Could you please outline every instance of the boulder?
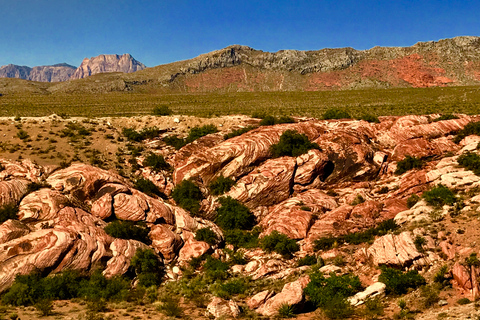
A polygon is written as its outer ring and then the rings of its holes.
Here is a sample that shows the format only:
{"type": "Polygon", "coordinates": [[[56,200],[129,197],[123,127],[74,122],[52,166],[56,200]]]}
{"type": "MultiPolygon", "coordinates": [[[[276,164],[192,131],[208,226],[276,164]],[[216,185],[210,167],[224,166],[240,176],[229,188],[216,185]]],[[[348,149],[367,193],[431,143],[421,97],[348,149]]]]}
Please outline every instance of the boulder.
{"type": "Polygon", "coordinates": [[[27,193],[27,187],[30,181],[22,179],[15,179],[11,180],[5,181],[0,181],[0,206],[9,205],[15,205],[19,203],[21,198],[27,193]]]}
{"type": "Polygon", "coordinates": [[[207,312],[215,317],[215,319],[224,318],[237,318],[241,313],[240,309],[238,305],[235,301],[231,300],[225,300],[218,297],[214,297],[212,301],[208,304],[207,308],[207,312]]]}
{"type": "Polygon", "coordinates": [[[15,239],[19,238],[31,232],[30,228],[28,226],[21,222],[17,220],[8,220],[6,221],[0,225],[0,244],[2,244],[12,240],[15,239]]]}
{"type": "Polygon", "coordinates": [[[383,296],[385,293],[386,285],[381,282],[377,282],[369,286],[363,291],[358,293],[353,296],[348,298],[349,303],[353,306],[357,306],[363,304],[366,300],[379,296],[383,296]]]}
{"type": "Polygon", "coordinates": [[[375,265],[385,265],[395,267],[403,267],[411,265],[413,261],[422,257],[422,254],[418,252],[416,248],[410,232],[406,231],[399,234],[400,235],[388,234],[376,239],[372,245],[367,250],[367,254],[372,260],[375,265]]]}
{"type": "Polygon", "coordinates": [[[198,257],[206,253],[210,250],[210,245],[207,243],[203,241],[199,241],[195,240],[193,237],[185,241],[184,246],[181,248],[178,257],[179,261],[189,261],[190,259],[198,257]]]}
{"type": "Polygon", "coordinates": [[[260,315],[271,317],[277,314],[279,309],[282,305],[287,304],[293,306],[298,305],[302,303],[304,299],[303,290],[307,285],[310,281],[309,277],[305,276],[293,282],[285,284],[281,292],[269,299],[262,305],[256,310],[260,315]]]}
{"type": "Polygon", "coordinates": [[[247,305],[251,310],[256,309],[263,305],[269,299],[275,295],[274,291],[266,290],[256,294],[252,297],[247,300],[247,305]]]}
{"type": "Polygon", "coordinates": [[[130,260],[135,254],[138,249],[147,249],[148,246],[139,241],[134,240],[116,239],[110,244],[110,249],[112,253],[112,257],[107,262],[107,266],[103,272],[104,276],[108,278],[112,277],[112,276],[124,274],[128,269],[130,265],[130,260]]]}
{"type": "Polygon", "coordinates": [[[183,240],[180,236],[172,231],[169,225],[153,225],[149,234],[149,236],[152,241],[151,245],[157,253],[160,253],[167,262],[173,260],[183,244],[183,240]]]}
{"type": "Polygon", "coordinates": [[[33,192],[24,197],[20,203],[18,215],[18,219],[26,222],[48,220],[55,218],[60,210],[69,205],[69,202],[67,198],[59,192],[51,189],[44,188],[33,192]]]}

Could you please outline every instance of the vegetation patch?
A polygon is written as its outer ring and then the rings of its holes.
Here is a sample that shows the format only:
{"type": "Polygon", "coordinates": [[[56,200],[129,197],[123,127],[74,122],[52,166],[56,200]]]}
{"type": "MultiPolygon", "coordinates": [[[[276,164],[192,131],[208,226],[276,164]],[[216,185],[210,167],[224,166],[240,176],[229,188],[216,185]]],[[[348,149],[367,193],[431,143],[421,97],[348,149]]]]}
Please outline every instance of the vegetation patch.
{"type": "Polygon", "coordinates": [[[303,134],[301,134],[294,130],[286,130],[281,136],[279,142],[271,146],[271,152],[273,157],[277,157],[286,156],[296,157],[301,155],[307,152],[312,149],[320,149],[318,144],[310,142],[307,136],[303,134]]]}
{"type": "Polygon", "coordinates": [[[237,229],[227,230],[224,231],[225,242],[232,245],[236,248],[255,248],[259,246],[259,236],[261,232],[257,227],[250,231],[237,229]]]}
{"type": "Polygon", "coordinates": [[[123,128],[122,133],[127,139],[128,141],[137,142],[143,141],[143,140],[156,138],[161,132],[161,130],[155,127],[150,127],[152,128],[145,128],[140,131],[136,131],[135,129],[131,128],[123,128]]]}
{"type": "Polygon", "coordinates": [[[152,113],[156,116],[167,116],[172,114],[173,113],[171,109],[166,105],[160,105],[155,107],[154,106],[152,113]]]}
{"type": "Polygon", "coordinates": [[[413,288],[414,289],[426,284],[425,279],[419,274],[417,270],[411,270],[404,273],[401,271],[396,269],[385,267],[381,267],[382,272],[379,277],[379,281],[384,283],[386,286],[387,293],[391,293],[397,295],[406,294],[409,288],[413,288]]]}
{"type": "Polygon", "coordinates": [[[166,199],[167,198],[165,194],[161,192],[155,184],[151,181],[147,179],[141,178],[140,178],[135,181],[134,185],[135,189],[136,189],[150,196],[158,196],[164,199],[166,199]]]}
{"type": "Polygon", "coordinates": [[[208,125],[205,125],[201,127],[197,126],[190,129],[189,133],[186,139],[182,139],[177,136],[171,136],[163,138],[163,141],[168,145],[173,146],[177,150],[190,143],[204,136],[218,132],[218,130],[216,126],[212,124],[208,125]]]}
{"type": "Polygon", "coordinates": [[[193,183],[192,181],[188,180],[184,180],[174,188],[172,192],[172,197],[178,205],[186,210],[190,211],[193,215],[197,215],[199,213],[201,200],[203,200],[203,195],[198,186],[193,183]]]}
{"type": "Polygon", "coordinates": [[[267,126],[279,124],[288,123],[293,123],[295,122],[293,118],[288,116],[283,116],[277,117],[270,115],[263,115],[259,116],[261,117],[260,125],[263,126],[267,126]]]}
{"type": "Polygon", "coordinates": [[[480,135],[480,121],[478,122],[471,122],[466,125],[463,129],[458,132],[453,141],[456,143],[458,143],[466,137],[470,135],[480,135]]]}
{"type": "Polygon", "coordinates": [[[366,113],[365,113],[358,117],[357,119],[366,121],[372,123],[380,123],[380,122],[379,118],[375,115],[370,114],[366,113]]]}
{"type": "Polygon", "coordinates": [[[218,241],[218,238],[215,232],[214,232],[209,228],[202,228],[198,230],[197,230],[195,234],[195,240],[199,241],[203,241],[207,243],[211,246],[215,245],[218,241]]]}
{"type": "Polygon", "coordinates": [[[263,250],[267,252],[267,253],[274,252],[281,254],[285,258],[291,258],[295,252],[299,251],[300,248],[295,240],[290,238],[284,234],[274,230],[271,234],[264,237],[260,239],[260,246],[263,250]]]}
{"type": "Polygon", "coordinates": [[[234,130],[233,131],[229,133],[224,135],[224,139],[227,140],[234,137],[239,136],[245,133],[257,128],[256,126],[248,126],[246,127],[234,130]]]}
{"type": "Polygon", "coordinates": [[[304,266],[315,265],[317,262],[317,257],[314,255],[306,255],[306,256],[302,258],[297,261],[297,266],[299,267],[304,266]]]}
{"type": "Polygon", "coordinates": [[[352,117],[351,116],[346,110],[337,108],[330,108],[325,111],[322,117],[322,119],[326,120],[335,119],[349,119],[352,117]]]}
{"type": "Polygon", "coordinates": [[[408,208],[412,208],[421,198],[417,195],[416,194],[412,194],[407,200],[407,206],[408,208]]]}
{"type": "Polygon", "coordinates": [[[480,157],[477,153],[467,152],[458,157],[457,162],[458,162],[460,166],[472,171],[477,175],[480,175],[480,157]]]}
{"type": "Polygon", "coordinates": [[[414,156],[407,155],[405,158],[397,162],[397,167],[395,173],[395,174],[399,175],[413,169],[419,169],[423,167],[424,163],[422,160],[414,156]]]}
{"type": "Polygon", "coordinates": [[[332,319],[345,319],[352,315],[354,311],[347,298],[362,290],[361,282],[357,276],[348,275],[338,276],[333,273],[328,278],[318,271],[310,275],[311,280],[304,290],[305,293],[314,304],[317,307],[321,308],[324,312],[326,316],[332,319]]]}
{"type": "Polygon", "coordinates": [[[229,299],[234,295],[242,294],[248,289],[248,285],[246,281],[244,279],[240,278],[238,279],[233,279],[220,284],[216,285],[213,289],[214,294],[219,297],[225,299],[229,299]]]}
{"type": "Polygon", "coordinates": [[[138,284],[144,287],[157,286],[161,283],[163,272],[162,264],[157,256],[152,249],[148,248],[149,249],[137,249],[135,254],[130,261],[130,265],[136,273],[138,280],[138,284]]]}
{"type": "Polygon", "coordinates": [[[224,177],[221,175],[209,184],[208,187],[212,195],[214,195],[218,196],[228,192],[235,183],[236,182],[232,179],[228,177],[224,177]]]}
{"type": "Polygon", "coordinates": [[[453,205],[457,200],[453,192],[448,188],[441,184],[440,184],[430,190],[423,192],[422,196],[428,204],[437,207],[441,207],[446,204],[453,205]]]}
{"type": "Polygon", "coordinates": [[[245,230],[249,230],[253,227],[255,222],[255,218],[252,212],[244,205],[239,201],[230,197],[223,197],[218,200],[221,205],[216,211],[216,217],[215,221],[218,226],[225,230],[231,230],[236,229],[245,230]]]}
{"type": "Polygon", "coordinates": [[[107,225],[104,229],[106,233],[113,237],[123,239],[130,239],[137,240],[146,244],[150,244],[151,241],[148,235],[150,230],[144,222],[138,222],[119,220],[114,220],[107,225]]]}
{"type": "Polygon", "coordinates": [[[149,153],[146,157],[143,163],[143,165],[151,168],[155,171],[166,170],[170,170],[171,168],[169,164],[167,163],[162,155],[158,155],[154,153],[149,153]]]}
{"type": "Polygon", "coordinates": [[[371,241],[377,236],[382,236],[398,228],[398,226],[393,219],[389,219],[379,224],[377,227],[369,229],[365,231],[343,235],[338,237],[323,237],[318,239],[314,241],[314,250],[329,250],[333,248],[338,245],[343,245],[341,244],[347,243],[355,245],[371,241]]]}
{"type": "Polygon", "coordinates": [[[459,119],[459,117],[453,114],[444,114],[439,117],[433,120],[433,122],[443,121],[446,120],[459,119]]]}

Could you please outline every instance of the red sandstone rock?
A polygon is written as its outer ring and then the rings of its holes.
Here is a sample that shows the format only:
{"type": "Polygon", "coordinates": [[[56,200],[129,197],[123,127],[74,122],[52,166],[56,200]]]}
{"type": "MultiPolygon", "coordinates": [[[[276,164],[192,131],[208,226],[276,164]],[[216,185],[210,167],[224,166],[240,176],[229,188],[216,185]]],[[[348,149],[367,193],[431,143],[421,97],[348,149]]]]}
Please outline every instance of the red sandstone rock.
{"type": "Polygon", "coordinates": [[[183,244],[183,240],[178,234],[174,233],[168,225],[153,225],[149,234],[149,236],[152,241],[151,245],[156,251],[162,255],[167,262],[173,260],[183,244]]]}
{"type": "Polygon", "coordinates": [[[429,140],[422,137],[403,141],[397,144],[393,151],[392,160],[402,160],[405,156],[410,155],[415,155],[415,157],[420,158],[428,157],[438,155],[442,155],[448,152],[455,152],[459,150],[459,146],[446,137],[442,137],[437,139],[429,140]]]}
{"type": "Polygon", "coordinates": [[[214,319],[237,318],[241,312],[239,307],[235,301],[231,300],[225,300],[218,297],[214,297],[212,301],[208,304],[207,309],[208,312],[216,318],[214,319]]]}
{"type": "Polygon", "coordinates": [[[112,253],[112,258],[107,262],[107,266],[103,273],[105,277],[109,278],[115,275],[120,275],[126,273],[130,265],[130,260],[135,254],[138,249],[147,249],[148,246],[139,241],[133,240],[116,239],[110,244],[110,249],[112,253]]]}
{"type": "Polygon", "coordinates": [[[27,192],[27,187],[30,181],[22,179],[15,179],[11,180],[5,181],[0,181],[0,207],[8,204],[17,204],[20,200],[27,192]]]}
{"type": "Polygon", "coordinates": [[[2,244],[12,240],[23,236],[27,234],[31,231],[25,224],[17,220],[8,220],[6,221],[0,225],[0,244],[2,244]]]}
{"type": "Polygon", "coordinates": [[[47,220],[55,218],[60,210],[70,204],[67,198],[59,192],[54,190],[44,188],[33,192],[23,198],[19,206],[18,218],[23,221],[30,222],[30,221],[47,220]]]}
{"type": "Polygon", "coordinates": [[[423,255],[417,251],[412,236],[409,232],[402,232],[400,235],[388,234],[379,238],[368,248],[367,253],[372,259],[375,265],[382,265],[402,267],[408,266],[412,264],[414,260],[419,258],[423,255]]]}

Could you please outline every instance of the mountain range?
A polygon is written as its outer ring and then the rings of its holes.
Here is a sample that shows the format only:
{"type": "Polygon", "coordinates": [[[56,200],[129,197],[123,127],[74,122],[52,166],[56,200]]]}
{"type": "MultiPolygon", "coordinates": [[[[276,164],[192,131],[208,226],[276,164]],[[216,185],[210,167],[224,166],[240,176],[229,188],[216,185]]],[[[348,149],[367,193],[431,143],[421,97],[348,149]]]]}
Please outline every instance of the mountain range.
{"type": "Polygon", "coordinates": [[[40,81],[62,81],[68,78],[72,81],[48,84],[42,87],[43,92],[95,92],[118,91],[153,92],[227,92],[250,91],[309,91],[374,88],[418,87],[473,85],[480,84],[480,37],[462,36],[438,41],[419,42],[409,47],[377,47],[367,50],[356,50],[352,48],[323,49],[316,51],[283,50],[271,53],[253,49],[247,46],[233,45],[220,50],[204,54],[192,59],[147,68],[130,55],[103,55],[83,61],[81,66],[75,70],[69,65],[60,65],[36,68],[5,66],[0,68],[0,77],[12,77],[40,81]],[[50,76],[41,76],[32,71],[37,68],[65,69],[65,74],[48,71],[50,76]]]}

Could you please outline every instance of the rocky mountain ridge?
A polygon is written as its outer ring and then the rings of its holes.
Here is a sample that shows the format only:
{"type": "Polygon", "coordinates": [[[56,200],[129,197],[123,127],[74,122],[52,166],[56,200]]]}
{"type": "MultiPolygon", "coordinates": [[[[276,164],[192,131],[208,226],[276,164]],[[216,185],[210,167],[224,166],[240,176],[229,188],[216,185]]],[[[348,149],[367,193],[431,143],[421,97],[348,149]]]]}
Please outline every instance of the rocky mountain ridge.
{"type": "Polygon", "coordinates": [[[33,81],[44,82],[63,82],[68,80],[84,78],[99,73],[120,72],[129,73],[145,69],[145,65],[137,61],[129,54],[118,55],[100,55],[89,59],[85,58],[82,63],[78,68],[64,63],[47,66],[37,66],[32,68],[25,66],[20,66],[11,64],[0,67],[0,78],[16,78],[33,81]]]}

